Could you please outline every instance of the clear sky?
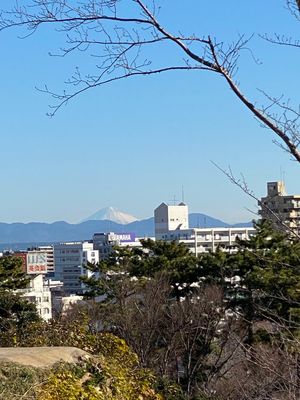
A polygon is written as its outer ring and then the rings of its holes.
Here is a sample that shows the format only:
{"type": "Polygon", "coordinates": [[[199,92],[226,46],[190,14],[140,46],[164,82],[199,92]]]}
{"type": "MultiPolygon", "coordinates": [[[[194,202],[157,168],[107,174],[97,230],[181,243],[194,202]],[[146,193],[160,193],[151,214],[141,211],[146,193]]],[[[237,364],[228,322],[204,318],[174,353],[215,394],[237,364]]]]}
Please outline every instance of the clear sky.
{"type": "MultiPolygon", "coordinates": [[[[229,222],[249,221],[254,217],[247,209],[256,210],[255,202],[230,183],[212,164],[211,160],[226,168],[229,164],[237,175],[242,174],[258,197],[264,195],[267,181],[278,180],[284,175],[288,193],[300,193],[299,166],[284,152],[272,143],[274,136],[260,125],[243,107],[218,76],[212,73],[202,71],[164,74],[157,76],[129,79],[92,90],[73,100],[52,118],[45,116],[52,99],[34,88],[47,84],[51,90],[64,90],[64,82],[73,72],[76,66],[88,71],[98,61],[84,53],[77,53],[65,58],[49,57],[48,52],[54,52],[64,45],[65,35],[46,27],[25,39],[18,39],[25,32],[15,29],[0,32],[1,72],[1,155],[0,159],[1,193],[0,222],[56,221],[63,220],[75,223],[105,206],[113,206],[141,218],[151,217],[154,208],[163,201],[168,202],[175,196],[180,200],[183,186],[185,199],[191,212],[202,212],[229,222]]],[[[258,34],[277,33],[299,38],[300,25],[289,13],[284,0],[231,0],[227,1],[189,0],[160,0],[162,22],[173,33],[195,34],[199,36],[208,34],[226,42],[234,41],[239,34],[254,35],[248,46],[260,63],[255,63],[249,50],[242,54],[237,78],[242,89],[254,103],[261,98],[257,88],[262,89],[275,96],[285,95],[299,105],[299,91],[300,50],[272,45],[259,38],[258,34]]],[[[182,56],[173,48],[165,49],[161,46],[152,56],[157,60],[181,60],[182,56]]],[[[1,0],[1,8],[10,8],[13,0],[1,0]]],[[[26,4],[30,0],[19,0],[19,4],[26,4]]],[[[127,4],[131,0],[120,0],[127,4]]]]}

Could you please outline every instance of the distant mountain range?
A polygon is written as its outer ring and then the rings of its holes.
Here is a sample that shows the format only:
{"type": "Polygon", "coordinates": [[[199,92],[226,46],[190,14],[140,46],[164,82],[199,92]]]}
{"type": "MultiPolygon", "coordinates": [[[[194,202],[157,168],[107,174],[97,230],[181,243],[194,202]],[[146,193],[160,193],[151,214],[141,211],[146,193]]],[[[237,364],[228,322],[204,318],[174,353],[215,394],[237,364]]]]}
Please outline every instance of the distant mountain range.
{"type": "MultiPolygon", "coordinates": [[[[1,247],[9,248],[9,244],[24,243],[52,243],[62,241],[74,241],[91,239],[95,232],[104,232],[127,233],[132,232],[141,237],[149,237],[154,236],[154,217],[142,220],[137,220],[127,224],[115,222],[107,219],[103,220],[90,220],[76,224],[72,224],[62,221],[51,223],[39,223],[35,222],[29,223],[0,223],[0,239],[1,247]]],[[[235,224],[231,225],[222,221],[201,213],[193,213],[189,215],[189,226],[194,228],[201,227],[227,227],[252,226],[251,222],[235,224]]]]}

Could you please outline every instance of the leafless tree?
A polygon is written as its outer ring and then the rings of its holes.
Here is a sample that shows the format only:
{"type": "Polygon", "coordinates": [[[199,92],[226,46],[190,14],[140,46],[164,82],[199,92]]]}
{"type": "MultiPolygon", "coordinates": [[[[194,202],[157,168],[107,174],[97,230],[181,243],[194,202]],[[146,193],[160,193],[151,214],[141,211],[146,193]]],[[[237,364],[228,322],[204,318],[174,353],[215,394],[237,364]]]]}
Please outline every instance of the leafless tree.
{"type": "Polygon", "coordinates": [[[226,399],[253,400],[263,400],[267,399],[282,400],[296,400],[300,397],[299,341],[295,336],[290,334],[285,326],[278,324],[266,324],[266,321],[262,321],[256,324],[256,334],[258,335],[260,330],[265,332],[273,333],[271,341],[259,340],[250,347],[245,346],[241,343],[240,350],[244,348],[244,353],[239,362],[231,371],[231,376],[227,375],[225,381],[220,380],[216,382],[216,391],[221,392],[225,389],[224,384],[228,386],[228,380],[230,380],[230,390],[227,389],[226,399]]]}
{"type": "MultiPolygon", "coordinates": [[[[214,39],[211,35],[205,36],[192,34],[188,35],[170,32],[159,20],[160,0],[31,0],[23,5],[19,3],[12,9],[1,13],[0,29],[19,27],[27,28],[27,35],[33,34],[43,25],[53,25],[66,36],[66,46],[61,48],[58,55],[63,57],[76,51],[85,52],[97,61],[90,72],[82,73],[78,68],[67,83],[73,89],[60,93],[52,92],[47,86],[43,89],[55,99],[50,115],[54,115],[61,106],[81,93],[100,86],[130,77],[151,75],[174,71],[210,71],[222,77],[234,94],[257,120],[272,131],[278,144],[286,150],[300,163],[299,107],[294,107],[288,102],[284,102],[282,98],[266,94],[266,105],[259,107],[241,90],[235,79],[240,53],[248,47],[249,38],[241,36],[233,43],[226,44],[223,40],[214,39]],[[154,59],[156,46],[170,46],[178,49],[181,53],[176,64],[167,60],[154,59]]],[[[286,0],[289,8],[296,19],[300,18],[299,0],[286,0]]],[[[274,42],[288,42],[275,37],[274,42]]],[[[297,48],[299,43],[294,42],[297,48]]]]}
{"type": "Polygon", "coordinates": [[[243,340],[243,330],[240,323],[234,319],[226,317],[221,288],[210,286],[199,288],[192,294],[186,296],[179,301],[172,297],[172,290],[163,273],[141,285],[136,286],[136,294],[120,304],[115,303],[108,315],[108,319],[111,329],[127,341],[127,342],[139,356],[143,366],[154,369],[161,378],[165,377],[180,384],[189,396],[199,393],[208,395],[218,379],[229,372],[236,362],[235,355],[243,340]]]}
{"type": "Polygon", "coordinates": [[[153,279],[145,281],[143,285],[137,284],[135,294],[118,303],[114,303],[107,314],[108,327],[127,341],[140,358],[143,366],[153,369],[161,378],[166,377],[173,381],[177,381],[191,398],[196,395],[209,399],[232,400],[262,400],[277,399],[296,400],[300,390],[299,361],[299,342],[289,330],[285,320],[280,324],[277,319],[272,321],[269,317],[256,322],[253,326],[255,340],[249,345],[245,343],[247,332],[247,321],[238,313],[227,314],[222,290],[216,286],[204,286],[179,301],[172,299],[170,285],[162,274],[153,279]]]}

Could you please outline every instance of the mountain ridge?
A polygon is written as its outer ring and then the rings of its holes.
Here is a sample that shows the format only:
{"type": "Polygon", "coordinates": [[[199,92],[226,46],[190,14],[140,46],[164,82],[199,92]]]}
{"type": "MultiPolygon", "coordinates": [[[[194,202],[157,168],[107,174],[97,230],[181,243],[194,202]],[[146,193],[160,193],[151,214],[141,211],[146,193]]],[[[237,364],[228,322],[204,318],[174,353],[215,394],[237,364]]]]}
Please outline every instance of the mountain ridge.
{"type": "MultiPolygon", "coordinates": [[[[104,232],[127,233],[132,232],[141,237],[150,237],[154,236],[154,217],[136,221],[127,224],[119,224],[110,220],[91,220],[75,224],[71,224],[64,221],[56,221],[52,223],[35,222],[23,223],[6,223],[0,222],[0,243],[42,243],[51,243],[63,241],[78,241],[91,239],[94,233],[99,232],[104,232]]],[[[225,222],[201,213],[191,213],[189,216],[189,227],[194,228],[231,227],[252,226],[251,222],[233,224],[229,224],[225,222]]]]}

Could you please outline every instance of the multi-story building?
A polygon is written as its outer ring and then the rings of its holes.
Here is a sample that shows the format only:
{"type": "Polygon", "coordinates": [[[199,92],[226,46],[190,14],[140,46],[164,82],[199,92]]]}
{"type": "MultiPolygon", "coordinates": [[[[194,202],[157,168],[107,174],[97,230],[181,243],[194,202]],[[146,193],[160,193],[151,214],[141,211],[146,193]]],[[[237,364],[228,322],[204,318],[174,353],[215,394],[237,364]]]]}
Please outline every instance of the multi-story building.
{"type": "Polygon", "coordinates": [[[51,294],[49,286],[45,285],[44,278],[43,274],[35,274],[30,276],[29,287],[24,289],[18,289],[17,292],[21,294],[26,299],[36,305],[37,311],[42,318],[46,321],[52,319],[52,311],[51,294]]]}
{"type": "Polygon", "coordinates": [[[207,252],[215,252],[218,247],[226,251],[235,252],[237,249],[236,242],[237,238],[244,240],[248,239],[255,234],[255,229],[250,227],[241,227],[237,228],[233,227],[229,228],[224,228],[191,228],[183,230],[177,230],[165,232],[162,236],[161,240],[171,241],[175,240],[181,243],[185,243],[190,250],[192,252],[196,255],[207,252]]]}
{"type": "Polygon", "coordinates": [[[255,229],[251,227],[227,228],[189,228],[188,217],[188,206],[181,202],[178,206],[169,206],[164,203],[154,210],[155,230],[155,239],[157,240],[176,241],[185,243],[195,255],[205,252],[214,251],[219,247],[227,251],[236,251],[236,241],[237,237],[241,239],[248,239],[255,234],[255,229]]]}
{"type": "Polygon", "coordinates": [[[155,239],[161,239],[165,232],[177,230],[187,229],[189,228],[188,215],[188,209],[187,205],[182,202],[177,205],[168,205],[165,203],[161,203],[154,211],[155,235],[155,239]]]}
{"type": "Polygon", "coordinates": [[[31,253],[32,252],[37,252],[45,254],[46,259],[46,263],[47,275],[49,277],[54,276],[54,272],[55,268],[54,263],[54,254],[53,245],[45,245],[43,246],[36,246],[29,248],[25,251],[21,252],[17,251],[16,254],[18,254],[20,257],[22,253],[27,255],[31,253]]]}
{"type": "Polygon", "coordinates": [[[81,276],[89,275],[89,271],[85,267],[88,262],[95,264],[99,261],[99,254],[98,250],[94,250],[93,243],[92,241],[86,241],[82,242],[66,242],[53,245],[54,247],[55,279],[63,282],[64,288],[64,294],[76,294],[84,292],[84,286],[80,279],[81,276]]]}
{"type": "Polygon", "coordinates": [[[45,280],[45,276],[47,272],[47,256],[46,252],[39,250],[29,250],[27,251],[16,252],[9,255],[17,257],[22,260],[22,269],[28,276],[30,278],[28,287],[21,289],[17,289],[16,292],[21,294],[25,298],[36,305],[37,311],[44,320],[48,320],[52,318],[52,298],[48,283],[45,280]]]}
{"type": "Polygon", "coordinates": [[[48,245],[50,246],[39,246],[37,249],[45,253],[46,253],[47,267],[47,275],[50,276],[54,275],[55,268],[54,261],[54,252],[53,245],[48,245]]]}
{"type": "Polygon", "coordinates": [[[136,237],[134,233],[118,233],[110,232],[108,233],[95,233],[93,236],[93,241],[94,249],[99,251],[99,258],[102,259],[106,258],[108,254],[112,252],[114,246],[127,247],[137,247],[141,246],[140,240],[136,237]]]}
{"type": "Polygon", "coordinates": [[[272,221],[273,225],[276,229],[291,231],[299,235],[300,233],[300,195],[288,195],[286,194],[284,182],[280,181],[276,182],[267,182],[267,197],[262,197],[259,202],[260,210],[259,212],[262,218],[272,221]]]}
{"type": "Polygon", "coordinates": [[[115,245],[122,246],[127,246],[131,247],[136,246],[141,246],[140,242],[133,233],[95,233],[93,236],[93,240],[80,242],[67,242],[56,244],[54,246],[54,261],[55,269],[54,278],[59,281],[63,281],[63,295],[82,294],[85,289],[85,285],[81,282],[80,277],[85,276],[91,276],[93,273],[84,267],[89,263],[96,264],[102,259],[106,258],[115,245]]]}
{"type": "Polygon", "coordinates": [[[51,294],[52,318],[53,317],[54,318],[60,315],[62,310],[62,306],[63,290],[63,282],[59,281],[56,281],[52,279],[45,279],[44,281],[44,285],[47,286],[51,294]]]}

